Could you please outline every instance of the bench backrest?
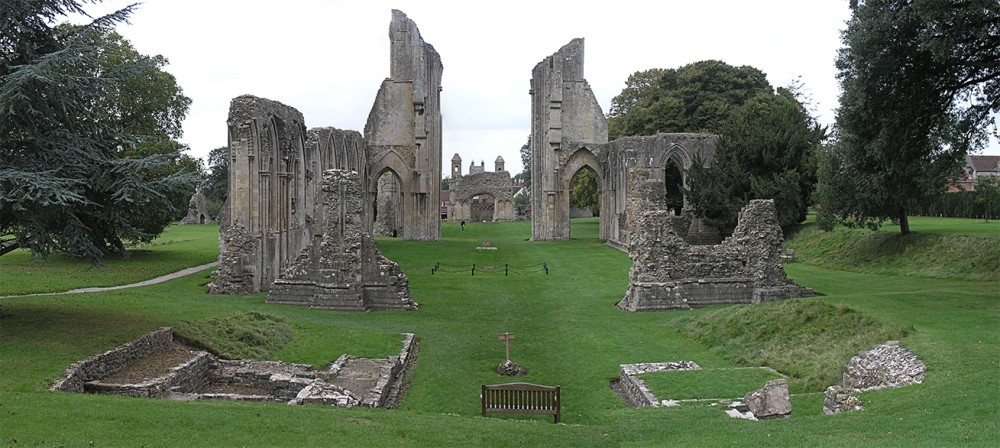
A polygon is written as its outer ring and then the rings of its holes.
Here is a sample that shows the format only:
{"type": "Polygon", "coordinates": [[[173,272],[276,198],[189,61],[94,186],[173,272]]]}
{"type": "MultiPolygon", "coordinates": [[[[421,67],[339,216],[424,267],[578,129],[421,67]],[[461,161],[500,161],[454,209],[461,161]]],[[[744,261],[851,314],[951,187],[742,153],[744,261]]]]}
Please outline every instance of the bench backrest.
{"type": "Polygon", "coordinates": [[[497,413],[552,414],[556,416],[557,423],[560,412],[560,386],[545,386],[526,383],[510,383],[495,385],[483,385],[481,397],[483,416],[488,412],[497,413]]]}

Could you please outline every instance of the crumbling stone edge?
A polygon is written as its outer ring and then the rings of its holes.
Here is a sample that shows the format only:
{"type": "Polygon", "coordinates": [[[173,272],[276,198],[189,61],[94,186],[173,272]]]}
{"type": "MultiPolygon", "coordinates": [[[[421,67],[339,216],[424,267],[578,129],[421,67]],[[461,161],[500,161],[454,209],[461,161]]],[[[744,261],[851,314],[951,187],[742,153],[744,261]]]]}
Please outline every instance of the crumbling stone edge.
{"type": "MultiPolygon", "coordinates": [[[[118,347],[74,363],[66,370],[66,376],[53,384],[50,390],[83,393],[102,393],[147,398],[165,398],[177,395],[186,395],[185,399],[224,399],[258,401],[267,401],[282,398],[233,394],[196,394],[198,390],[206,385],[220,365],[238,366],[250,361],[235,361],[219,360],[207,352],[199,352],[191,359],[169,370],[167,374],[141,383],[127,384],[109,384],[100,380],[129,367],[132,363],[168,349],[174,340],[173,328],[163,327],[118,347]]],[[[413,333],[404,333],[405,338],[399,355],[388,357],[387,362],[380,370],[375,386],[362,397],[358,397],[336,386],[325,384],[316,376],[325,377],[336,376],[344,365],[352,356],[343,354],[324,371],[316,372],[309,366],[277,362],[261,361],[256,363],[283,365],[301,370],[306,377],[286,374],[271,375],[272,393],[278,389],[290,405],[314,402],[336,405],[395,408],[407,388],[403,379],[410,376],[417,355],[418,341],[413,333]],[[338,395],[332,399],[328,397],[308,397],[314,387],[320,393],[329,388],[338,395]],[[281,387],[274,387],[279,382],[281,387]]]]}
{"type": "Polygon", "coordinates": [[[648,388],[643,380],[639,379],[636,375],[643,373],[671,371],[700,370],[700,366],[692,361],[673,361],[673,362],[621,364],[619,371],[619,380],[622,393],[628,402],[639,407],[660,407],[660,402],[648,388]]]}

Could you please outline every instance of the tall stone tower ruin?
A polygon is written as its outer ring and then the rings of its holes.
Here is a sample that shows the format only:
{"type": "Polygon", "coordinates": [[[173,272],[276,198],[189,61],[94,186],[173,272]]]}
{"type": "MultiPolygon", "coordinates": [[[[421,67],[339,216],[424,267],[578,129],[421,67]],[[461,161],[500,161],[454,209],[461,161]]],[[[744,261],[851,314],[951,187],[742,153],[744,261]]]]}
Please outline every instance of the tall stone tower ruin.
{"type": "MultiPolygon", "coordinates": [[[[390,28],[390,76],[382,82],[365,128],[365,137],[368,144],[372,173],[375,178],[390,170],[399,178],[403,191],[402,215],[404,220],[402,227],[404,239],[429,241],[440,239],[440,194],[442,151],[442,129],[440,103],[441,80],[443,68],[439,55],[431,45],[423,41],[415,23],[401,11],[393,10],[390,28]]],[[[366,204],[369,213],[372,205],[366,204]]]]}
{"type": "Polygon", "coordinates": [[[532,171],[531,196],[533,217],[532,222],[532,240],[560,240],[569,238],[569,184],[574,173],[564,173],[561,169],[573,154],[567,154],[571,148],[608,143],[608,129],[606,120],[598,102],[584,76],[584,39],[577,38],[537,64],[533,69],[531,82],[532,108],[531,138],[532,148],[532,171]]]}

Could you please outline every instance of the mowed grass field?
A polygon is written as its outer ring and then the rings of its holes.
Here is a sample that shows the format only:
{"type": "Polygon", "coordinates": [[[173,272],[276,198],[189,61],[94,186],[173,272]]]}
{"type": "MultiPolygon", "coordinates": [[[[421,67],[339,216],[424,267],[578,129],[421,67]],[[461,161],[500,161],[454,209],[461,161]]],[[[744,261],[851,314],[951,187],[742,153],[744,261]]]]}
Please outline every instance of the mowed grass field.
{"type": "MultiPolygon", "coordinates": [[[[600,244],[596,220],[573,220],[572,241],[530,242],[530,223],[470,223],[463,232],[455,223],[443,223],[443,241],[424,243],[379,238],[379,247],[408,273],[413,298],[422,306],[418,312],[333,312],[264,304],[265,295],[219,296],[206,294],[209,271],[153,286],[100,293],[0,299],[4,314],[0,322],[0,444],[12,446],[867,446],[994,446],[1000,434],[1000,281],[982,272],[970,276],[875,274],[849,266],[819,267],[822,256],[808,248],[812,233],[807,227],[790,239],[799,259],[785,266],[790,277],[824,295],[813,300],[850,308],[870,317],[913,328],[901,342],[929,365],[924,385],[861,394],[864,412],[822,417],[822,393],[804,393],[793,396],[793,418],[755,422],[731,419],[710,405],[630,409],[608,388],[623,363],[692,360],[709,369],[736,367],[734,363],[684,335],[681,327],[720,306],[687,312],[623,313],[613,306],[625,293],[630,262],[626,254],[600,244]],[[294,337],[274,358],[322,367],[344,353],[375,358],[397,354],[404,331],[415,333],[422,343],[410,390],[399,410],[380,410],[224,402],[180,402],[51,392],[47,388],[75,361],[109,349],[156,328],[252,311],[284,318],[293,327],[294,337]],[[529,374],[517,380],[563,387],[563,425],[551,424],[551,417],[518,415],[479,417],[479,386],[510,381],[493,372],[505,355],[498,333],[515,333],[510,354],[529,374]],[[474,249],[487,239],[496,251],[474,249]],[[546,262],[549,274],[537,268],[546,262]]],[[[94,286],[66,279],[65,262],[31,266],[30,275],[0,257],[0,295],[94,286]]],[[[167,272],[215,259],[215,226],[172,227],[163,238],[180,253],[167,272]]],[[[107,275],[117,282],[129,282],[106,263],[107,275]]],[[[979,238],[1000,239],[1000,232],[985,231],[979,238]]],[[[163,261],[154,244],[149,262],[163,261]]],[[[711,386],[696,395],[712,396],[711,386]]],[[[706,383],[719,382],[717,370],[706,383]]],[[[842,369],[845,358],[830,369],[842,369]]]]}

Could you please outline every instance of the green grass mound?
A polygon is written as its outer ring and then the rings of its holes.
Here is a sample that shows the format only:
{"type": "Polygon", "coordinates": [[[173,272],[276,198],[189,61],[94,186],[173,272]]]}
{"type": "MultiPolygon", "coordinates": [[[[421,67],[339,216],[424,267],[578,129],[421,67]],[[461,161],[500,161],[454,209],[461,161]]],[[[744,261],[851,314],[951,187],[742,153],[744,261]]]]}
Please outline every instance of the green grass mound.
{"type": "Polygon", "coordinates": [[[859,353],[887,340],[898,339],[910,333],[913,329],[884,323],[842,305],[836,306],[813,300],[794,300],[751,306],[732,306],[709,312],[684,324],[684,333],[709,347],[711,351],[739,365],[770,367],[789,376],[789,385],[792,392],[822,391],[829,386],[840,382],[844,366],[849,359],[859,353]]]}
{"type": "Polygon", "coordinates": [[[774,379],[781,378],[781,375],[769,370],[761,368],[735,368],[731,369],[715,369],[680,371],[670,371],[646,373],[638,375],[656,397],[662,400],[667,399],[679,400],[696,399],[722,399],[741,398],[748,392],[758,389],[764,386],[766,382],[774,379]]]}
{"type": "Polygon", "coordinates": [[[839,228],[829,232],[822,231],[814,225],[805,225],[786,240],[786,247],[795,249],[796,260],[819,267],[863,273],[971,280],[1000,280],[1000,235],[1000,224],[995,234],[952,234],[932,232],[923,233],[917,232],[906,235],[886,230],[876,232],[839,228]]]}
{"type": "Polygon", "coordinates": [[[249,312],[240,314],[197,321],[184,321],[175,328],[175,333],[193,345],[203,348],[224,359],[240,359],[271,360],[274,353],[285,347],[293,338],[292,328],[284,319],[257,312],[249,312]]]}

